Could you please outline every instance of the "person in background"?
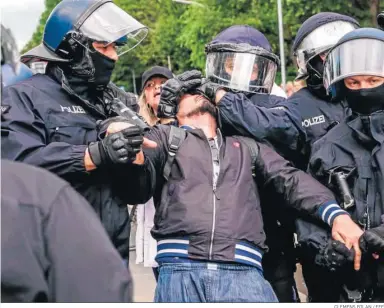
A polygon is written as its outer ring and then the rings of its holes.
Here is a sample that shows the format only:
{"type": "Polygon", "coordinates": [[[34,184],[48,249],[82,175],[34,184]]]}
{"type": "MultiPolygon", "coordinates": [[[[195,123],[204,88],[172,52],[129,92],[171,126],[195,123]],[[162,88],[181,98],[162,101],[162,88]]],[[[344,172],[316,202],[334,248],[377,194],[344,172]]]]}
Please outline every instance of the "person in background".
{"type": "Polygon", "coordinates": [[[294,87],[292,81],[288,81],[286,85],[285,90],[287,97],[290,97],[294,92],[294,87]]]}
{"type": "Polygon", "coordinates": [[[294,80],[293,83],[293,92],[292,94],[297,92],[301,89],[305,87],[306,87],[306,83],[305,80],[294,80]]]}
{"type": "MultiPolygon", "coordinates": [[[[150,126],[153,126],[158,123],[167,123],[174,120],[172,119],[159,119],[157,116],[157,109],[159,104],[161,87],[167,80],[174,77],[172,72],[168,68],[159,66],[153,66],[142,74],[142,92],[139,98],[139,105],[140,109],[139,113],[150,126]]],[[[136,264],[143,263],[145,267],[151,267],[153,268],[156,280],[158,275],[157,269],[157,263],[155,259],[157,251],[157,245],[150,232],[154,224],[155,208],[152,197],[148,202],[142,205],[138,205],[136,215],[137,219],[136,242],[136,264]]]]}
{"type": "Polygon", "coordinates": [[[150,126],[160,123],[164,124],[170,119],[159,119],[157,116],[157,111],[160,99],[161,86],[169,79],[173,78],[175,76],[173,74],[168,68],[159,66],[154,66],[143,73],[142,78],[142,92],[139,98],[139,106],[140,110],[139,113],[146,121],[150,126]]]}

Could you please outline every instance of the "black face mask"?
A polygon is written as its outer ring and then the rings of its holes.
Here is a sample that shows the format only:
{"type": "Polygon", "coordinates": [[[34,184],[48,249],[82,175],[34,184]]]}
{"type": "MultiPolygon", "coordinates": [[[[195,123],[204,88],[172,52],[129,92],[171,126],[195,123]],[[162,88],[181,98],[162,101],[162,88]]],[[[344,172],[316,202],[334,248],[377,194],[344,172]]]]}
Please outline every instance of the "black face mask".
{"type": "Polygon", "coordinates": [[[115,61],[104,55],[96,51],[90,52],[90,56],[92,60],[94,69],[94,73],[93,77],[90,81],[94,86],[97,91],[103,91],[111,80],[111,76],[115,66],[115,61]]]}
{"type": "Polygon", "coordinates": [[[345,87],[345,97],[350,107],[354,112],[365,115],[368,115],[378,111],[384,110],[384,84],[377,87],[368,89],[351,90],[345,87]]]}

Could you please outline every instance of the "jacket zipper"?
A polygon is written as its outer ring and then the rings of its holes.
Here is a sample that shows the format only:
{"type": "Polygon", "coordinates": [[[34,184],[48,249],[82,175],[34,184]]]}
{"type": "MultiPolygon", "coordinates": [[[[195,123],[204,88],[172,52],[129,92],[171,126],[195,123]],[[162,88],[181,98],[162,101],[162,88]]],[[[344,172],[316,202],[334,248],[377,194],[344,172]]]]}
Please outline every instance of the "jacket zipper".
{"type": "Polygon", "coordinates": [[[209,260],[212,260],[213,246],[214,235],[215,231],[216,213],[216,199],[219,199],[216,194],[217,184],[218,179],[220,174],[220,152],[221,144],[219,148],[218,143],[217,146],[218,150],[219,168],[219,173],[216,179],[214,174],[215,170],[215,164],[213,158],[213,152],[208,140],[207,140],[210,149],[213,169],[212,170],[212,174],[213,190],[212,188],[213,193],[212,198],[213,196],[213,207],[212,224],[211,235],[209,251],[209,260]]]}
{"type": "Polygon", "coordinates": [[[213,243],[214,237],[215,228],[216,212],[216,183],[214,183],[213,186],[213,217],[211,235],[210,245],[209,252],[209,260],[213,259],[212,258],[213,243]]]}
{"type": "Polygon", "coordinates": [[[369,179],[367,179],[366,182],[366,189],[365,194],[366,192],[365,199],[365,211],[363,220],[364,224],[364,230],[369,230],[371,224],[369,214],[369,202],[368,198],[369,194],[369,185],[368,183],[369,179]]]}

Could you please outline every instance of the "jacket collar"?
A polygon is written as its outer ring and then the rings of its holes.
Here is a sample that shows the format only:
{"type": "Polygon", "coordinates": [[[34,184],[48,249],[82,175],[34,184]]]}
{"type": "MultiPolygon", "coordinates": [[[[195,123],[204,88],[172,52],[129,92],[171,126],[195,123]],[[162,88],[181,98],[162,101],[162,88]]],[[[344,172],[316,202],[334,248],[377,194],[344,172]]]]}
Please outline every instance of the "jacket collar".
{"type": "Polygon", "coordinates": [[[106,114],[104,109],[102,105],[102,101],[101,99],[99,104],[98,105],[95,101],[95,104],[91,103],[88,99],[84,98],[75,92],[70,85],[70,84],[62,69],[60,67],[56,66],[51,66],[48,70],[48,75],[59,83],[61,84],[61,88],[71,96],[81,101],[84,106],[105,118],[106,114]]]}
{"type": "MultiPolygon", "coordinates": [[[[198,128],[195,128],[190,126],[184,125],[183,125],[179,127],[182,128],[190,132],[195,135],[200,137],[202,139],[207,139],[207,138],[203,130],[198,128]]],[[[223,143],[223,136],[220,129],[218,128],[217,127],[216,134],[217,132],[217,137],[218,147],[220,148],[223,143]]]]}
{"type": "Polygon", "coordinates": [[[352,120],[348,121],[347,125],[353,130],[355,138],[365,145],[371,148],[375,146],[377,143],[382,144],[384,143],[384,110],[379,112],[375,112],[368,116],[363,116],[353,115],[351,116],[352,120]]]}

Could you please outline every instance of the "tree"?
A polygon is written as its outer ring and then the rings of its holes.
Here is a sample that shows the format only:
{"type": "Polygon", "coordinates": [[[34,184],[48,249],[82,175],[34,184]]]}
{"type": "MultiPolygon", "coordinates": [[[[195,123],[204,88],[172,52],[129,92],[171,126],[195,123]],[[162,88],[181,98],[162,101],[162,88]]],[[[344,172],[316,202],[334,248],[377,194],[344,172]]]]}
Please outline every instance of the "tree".
{"type": "MultiPolygon", "coordinates": [[[[204,46],[216,35],[225,28],[235,24],[247,24],[255,27],[266,35],[275,53],[279,53],[277,9],[276,0],[196,0],[204,6],[177,4],[171,0],[115,0],[116,4],[149,28],[149,33],[146,39],[137,47],[120,58],[113,75],[113,79],[118,85],[123,86],[129,91],[133,90],[132,75],[135,71],[137,85],[140,85],[140,75],[144,70],[153,65],[159,65],[168,66],[169,59],[174,73],[179,73],[185,70],[193,68],[204,70],[205,64],[204,46]]],[[[291,53],[291,47],[297,31],[303,22],[311,16],[322,11],[328,11],[337,12],[354,17],[364,26],[376,26],[376,16],[380,8],[380,0],[325,0],[319,1],[297,0],[283,0],[284,44],[286,61],[288,68],[288,79],[293,78],[297,72],[291,53]]],[[[39,25],[31,40],[23,50],[29,49],[39,44],[43,34],[44,25],[51,11],[61,0],[46,0],[46,9],[41,17],[39,25]]]]}

